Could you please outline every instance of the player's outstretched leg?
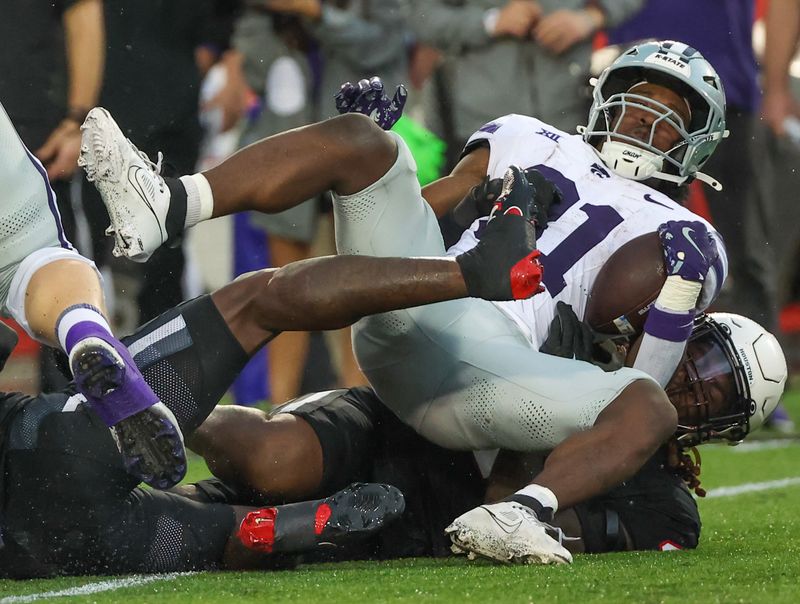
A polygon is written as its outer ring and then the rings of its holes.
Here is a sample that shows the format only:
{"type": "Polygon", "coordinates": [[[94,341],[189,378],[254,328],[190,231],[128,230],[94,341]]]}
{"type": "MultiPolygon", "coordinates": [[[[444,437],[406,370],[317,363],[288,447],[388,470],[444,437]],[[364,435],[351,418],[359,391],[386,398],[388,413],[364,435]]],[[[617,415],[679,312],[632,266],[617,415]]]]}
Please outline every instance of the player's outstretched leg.
{"type": "Polygon", "coordinates": [[[246,210],[274,213],[282,211],[329,189],[349,195],[373,183],[390,168],[397,153],[393,138],[367,117],[355,114],[345,115],[273,136],[248,146],[214,168],[204,173],[164,179],[160,175],[160,162],[154,163],[128,140],[105,109],[93,108],[82,125],[82,141],[79,162],[99,191],[109,213],[111,225],[107,232],[115,237],[114,254],[144,263],[160,245],[169,240],[177,240],[184,230],[204,220],[246,210]]]}
{"type": "Polygon", "coordinates": [[[529,508],[513,501],[507,501],[477,507],[456,518],[445,530],[452,540],[452,550],[459,554],[467,553],[470,560],[480,556],[494,560],[512,563],[537,564],[563,564],[572,562],[572,555],[561,543],[561,530],[539,520],[529,508]]]}
{"type": "Polygon", "coordinates": [[[320,500],[259,509],[247,514],[240,525],[238,536],[243,545],[254,550],[267,553],[311,551],[322,543],[340,545],[372,535],[400,516],[405,508],[404,497],[398,489],[389,485],[373,483],[354,483],[331,496],[320,500]]]}
{"type": "Polygon", "coordinates": [[[78,391],[83,394],[91,407],[112,430],[128,471],[154,488],[168,488],[178,483],[186,473],[186,460],[182,434],[176,418],[146,383],[126,347],[112,335],[99,311],[87,304],[65,309],[58,321],[56,329],[69,361],[78,391]]]}

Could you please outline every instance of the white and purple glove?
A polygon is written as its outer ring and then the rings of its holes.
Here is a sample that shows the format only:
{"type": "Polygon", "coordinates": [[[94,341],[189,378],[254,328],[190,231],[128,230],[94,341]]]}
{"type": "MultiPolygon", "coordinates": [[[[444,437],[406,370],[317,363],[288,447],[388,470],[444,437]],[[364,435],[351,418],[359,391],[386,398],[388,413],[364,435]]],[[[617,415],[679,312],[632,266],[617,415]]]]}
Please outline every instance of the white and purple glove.
{"type": "Polygon", "coordinates": [[[665,263],[668,276],[678,276],[687,281],[702,283],[706,280],[709,271],[719,256],[719,250],[714,239],[705,224],[699,221],[668,221],[658,227],[658,233],[663,249],[665,263]]]}
{"type": "Polygon", "coordinates": [[[705,224],[699,221],[669,221],[659,226],[657,230],[662,245],[667,277],[644,325],[645,333],[663,340],[682,344],[689,338],[695,314],[706,306],[717,293],[723,277],[718,268],[720,252],[715,239],[705,224]]]}
{"type": "Polygon", "coordinates": [[[407,98],[407,90],[402,84],[397,87],[393,98],[389,99],[384,89],[384,84],[378,76],[368,79],[362,79],[356,84],[347,82],[341,86],[340,90],[335,96],[336,108],[339,114],[352,113],[360,113],[368,116],[384,130],[390,130],[402,115],[407,98]]]}

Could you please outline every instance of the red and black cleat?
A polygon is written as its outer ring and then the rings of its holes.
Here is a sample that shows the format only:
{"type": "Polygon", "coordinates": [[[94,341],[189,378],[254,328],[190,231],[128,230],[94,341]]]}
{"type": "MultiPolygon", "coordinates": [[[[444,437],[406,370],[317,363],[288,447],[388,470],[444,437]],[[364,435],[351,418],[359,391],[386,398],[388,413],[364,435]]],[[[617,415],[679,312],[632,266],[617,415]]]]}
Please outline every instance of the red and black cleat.
{"type": "Polygon", "coordinates": [[[535,212],[536,190],[519,168],[512,166],[507,171],[504,177],[502,193],[495,203],[488,222],[481,232],[479,243],[472,249],[456,257],[460,267],[470,296],[496,301],[525,299],[545,290],[541,284],[543,268],[539,260],[540,253],[536,248],[536,234],[532,216],[535,212]]]}
{"type": "Polygon", "coordinates": [[[259,509],[247,514],[241,523],[237,536],[246,547],[265,553],[284,553],[310,551],[322,545],[341,545],[373,535],[402,514],[405,508],[404,497],[398,489],[389,485],[373,483],[355,483],[326,499],[259,509]]]}

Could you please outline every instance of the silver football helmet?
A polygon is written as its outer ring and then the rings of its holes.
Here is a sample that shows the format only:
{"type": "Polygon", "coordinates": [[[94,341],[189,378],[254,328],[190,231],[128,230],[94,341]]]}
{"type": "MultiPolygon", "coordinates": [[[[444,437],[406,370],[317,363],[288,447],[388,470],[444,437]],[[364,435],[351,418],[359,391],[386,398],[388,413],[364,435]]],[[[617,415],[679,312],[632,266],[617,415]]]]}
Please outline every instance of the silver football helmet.
{"type": "Polygon", "coordinates": [[[693,446],[707,441],[720,440],[738,443],[750,432],[760,427],[775,409],[783,393],[788,374],[786,360],[780,345],[775,337],[755,322],[743,316],[726,313],[711,313],[697,317],[687,347],[685,358],[666,390],[679,412],[678,441],[685,446],[693,446]]]}
{"type": "Polygon", "coordinates": [[[714,69],[697,50],[680,41],[644,42],[631,48],[605,69],[594,84],[593,99],[587,126],[579,128],[584,140],[595,146],[606,165],[621,176],[636,180],[656,178],[680,184],[695,177],[718,189],[722,189],[718,181],[698,171],[711,155],[719,142],[728,135],[725,125],[725,96],[720,78],[714,69]],[[663,85],[684,97],[690,109],[689,123],[685,123],[677,113],[665,105],[631,91],[634,86],[645,82],[663,85]],[[647,143],[617,131],[622,115],[632,107],[655,115],[647,143]],[[661,151],[653,145],[656,125],[667,121],[679,134],[682,140],[668,151],[661,151]]]}

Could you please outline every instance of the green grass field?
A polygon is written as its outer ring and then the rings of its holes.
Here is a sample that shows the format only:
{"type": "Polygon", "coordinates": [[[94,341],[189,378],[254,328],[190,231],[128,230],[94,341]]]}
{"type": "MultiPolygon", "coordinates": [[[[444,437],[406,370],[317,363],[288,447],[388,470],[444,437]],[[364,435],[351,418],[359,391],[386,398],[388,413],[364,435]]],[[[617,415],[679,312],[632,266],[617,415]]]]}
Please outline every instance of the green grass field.
{"type": "MultiPolygon", "coordinates": [[[[377,563],[363,562],[304,566],[292,571],[248,573],[206,573],[183,576],[76,578],[29,581],[0,581],[0,604],[42,601],[89,602],[205,602],[214,603],[267,602],[534,602],[743,602],[794,603],[800,601],[800,439],[763,432],[749,444],[738,447],[716,446],[703,448],[703,483],[710,495],[699,503],[704,524],[700,547],[696,551],[637,553],[577,556],[573,565],[566,567],[516,567],[454,559],[443,560],[415,559],[377,563]],[[719,489],[754,483],[767,483],[764,490],[739,493],[719,489]]],[[[793,388],[786,400],[794,420],[800,422],[800,388],[793,388]]],[[[205,470],[200,462],[193,467],[191,478],[203,477],[205,470]]]]}

